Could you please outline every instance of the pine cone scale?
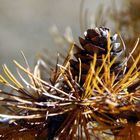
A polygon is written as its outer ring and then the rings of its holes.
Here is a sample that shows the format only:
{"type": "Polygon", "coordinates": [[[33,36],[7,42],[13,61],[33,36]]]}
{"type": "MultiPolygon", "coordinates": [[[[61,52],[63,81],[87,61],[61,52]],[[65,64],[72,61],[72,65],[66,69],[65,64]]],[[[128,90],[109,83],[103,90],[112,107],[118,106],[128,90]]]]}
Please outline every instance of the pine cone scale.
{"type": "Polygon", "coordinates": [[[93,56],[91,55],[84,54],[86,53],[84,52],[85,53],[80,52],[73,55],[77,58],[80,58],[81,62],[85,63],[83,62],[85,62],[89,64],[89,62],[93,60],[93,56]]]}
{"type": "Polygon", "coordinates": [[[103,49],[101,50],[105,50],[105,48],[107,45],[107,38],[99,36],[92,38],[91,40],[94,45],[96,45],[101,46],[99,47],[103,49]]]}
{"type": "Polygon", "coordinates": [[[105,50],[97,46],[90,43],[89,43],[84,46],[82,46],[87,52],[93,55],[95,53],[101,52],[100,53],[100,54],[103,53],[105,53],[105,50]]]}
{"type": "MultiPolygon", "coordinates": [[[[71,65],[79,74],[80,69],[79,71],[79,64],[80,66],[79,62],[73,61],[75,60],[70,60],[71,65]]],[[[82,63],[81,65],[82,73],[87,73],[89,69],[90,65],[86,63],[82,63]]]]}

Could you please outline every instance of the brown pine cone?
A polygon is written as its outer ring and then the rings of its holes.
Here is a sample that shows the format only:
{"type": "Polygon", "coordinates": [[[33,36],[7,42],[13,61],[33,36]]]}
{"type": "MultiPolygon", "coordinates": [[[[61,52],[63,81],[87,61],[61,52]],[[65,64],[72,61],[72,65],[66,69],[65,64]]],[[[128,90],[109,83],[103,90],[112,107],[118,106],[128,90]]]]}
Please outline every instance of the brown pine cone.
{"type": "MultiPolygon", "coordinates": [[[[80,37],[79,36],[79,41],[81,45],[81,47],[80,47],[75,44],[75,47],[77,51],[74,55],[76,59],[75,60],[73,59],[70,60],[71,72],[72,70],[73,77],[78,77],[79,73],[79,64],[80,66],[79,60],[80,58],[81,64],[81,79],[80,83],[83,84],[84,82],[90,66],[90,62],[92,61],[94,52],[95,53],[97,53],[97,61],[96,63],[97,67],[101,66],[102,62],[102,54],[107,54],[108,50],[107,47],[108,39],[109,29],[104,27],[99,27],[101,28],[89,29],[84,33],[84,39],[80,37]]],[[[114,57],[117,57],[117,59],[111,68],[111,71],[118,73],[118,72],[122,74],[124,71],[124,65],[123,60],[119,61],[121,57],[122,59],[124,55],[124,50],[121,48],[120,43],[117,42],[117,33],[109,38],[111,43],[111,48],[112,48],[110,52],[111,59],[112,61],[114,57]]]]}

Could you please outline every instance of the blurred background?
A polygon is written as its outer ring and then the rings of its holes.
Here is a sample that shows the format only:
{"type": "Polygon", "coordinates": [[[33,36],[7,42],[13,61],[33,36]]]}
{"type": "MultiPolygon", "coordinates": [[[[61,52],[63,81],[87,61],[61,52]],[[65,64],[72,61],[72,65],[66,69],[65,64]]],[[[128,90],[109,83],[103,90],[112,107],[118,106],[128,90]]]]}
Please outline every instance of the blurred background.
{"type": "MultiPolygon", "coordinates": [[[[56,25],[62,34],[63,34],[66,27],[70,26],[73,32],[74,37],[77,38],[81,34],[80,31],[80,25],[79,21],[80,9],[81,0],[58,0],[44,0],[0,0],[0,65],[4,64],[5,63],[9,65],[11,65],[13,59],[19,60],[21,57],[20,51],[22,50],[25,54],[29,62],[31,62],[31,65],[39,51],[40,52],[45,48],[52,49],[54,52],[57,45],[54,45],[54,42],[51,35],[50,34],[50,28],[55,25],[56,25]]],[[[109,0],[104,1],[100,0],[86,0],[84,6],[86,8],[90,9],[90,12],[94,13],[98,13],[96,11],[102,2],[102,4],[107,7],[110,4],[109,0]]]]}
{"type": "MultiPolygon", "coordinates": [[[[20,51],[22,50],[29,61],[30,65],[34,65],[34,60],[40,52],[41,52],[45,49],[56,52],[56,50],[61,50],[60,46],[58,46],[54,42],[53,38],[50,32],[51,28],[56,26],[59,30],[62,35],[67,27],[71,27],[74,38],[77,40],[79,35],[83,35],[80,29],[80,20],[79,22],[81,0],[23,0],[0,0],[0,65],[4,64],[4,63],[8,64],[11,68],[13,67],[12,60],[14,59],[22,61],[20,51]]],[[[85,0],[83,8],[86,11],[88,8],[88,16],[91,22],[95,22],[95,16],[97,19],[98,12],[103,13],[102,15],[107,21],[108,13],[116,9],[119,11],[126,9],[123,4],[124,0],[110,0],[85,0]],[[115,7],[112,6],[113,3],[115,7]]],[[[106,24],[110,27],[114,24],[106,24]]]]}

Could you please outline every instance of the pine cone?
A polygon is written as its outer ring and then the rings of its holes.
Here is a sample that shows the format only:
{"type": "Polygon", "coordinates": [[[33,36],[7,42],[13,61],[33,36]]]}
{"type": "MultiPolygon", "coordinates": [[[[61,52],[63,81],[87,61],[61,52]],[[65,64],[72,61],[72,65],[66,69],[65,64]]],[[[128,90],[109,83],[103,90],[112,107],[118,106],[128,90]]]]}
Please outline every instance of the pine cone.
{"type": "MultiPolygon", "coordinates": [[[[84,39],[80,37],[79,36],[79,41],[81,45],[81,47],[75,44],[75,47],[77,51],[74,55],[76,59],[77,60],[71,59],[70,62],[71,70],[74,78],[75,77],[78,76],[80,70],[79,67],[79,58],[81,62],[81,79],[80,83],[83,84],[84,82],[90,66],[90,62],[92,61],[94,52],[95,53],[97,53],[97,62],[96,66],[99,67],[101,66],[102,62],[102,56],[103,54],[107,54],[108,51],[107,46],[108,39],[109,29],[103,27],[99,27],[101,28],[89,29],[84,33],[85,37],[84,39]]],[[[112,48],[110,52],[111,59],[112,61],[114,57],[117,57],[117,59],[111,68],[111,71],[113,71],[116,73],[123,74],[124,72],[124,65],[123,60],[120,61],[118,60],[124,56],[124,50],[121,48],[120,43],[117,42],[117,33],[109,38],[111,43],[111,48],[112,48]]]]}

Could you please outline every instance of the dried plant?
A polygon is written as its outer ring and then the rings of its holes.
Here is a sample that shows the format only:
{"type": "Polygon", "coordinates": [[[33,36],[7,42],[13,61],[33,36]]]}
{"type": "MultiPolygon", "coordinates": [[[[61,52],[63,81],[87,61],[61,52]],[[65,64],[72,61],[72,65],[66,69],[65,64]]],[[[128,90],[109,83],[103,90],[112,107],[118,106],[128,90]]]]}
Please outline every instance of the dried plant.
{"type": "Polygon", "coordinates": [[[90,29],[85,32],[85,39],[80,38],[81,47],[79,47],[75,44],[71,44],[67,57],[61,66],[58,62],[56,65],[47,81],[43,80],[41,76],[40,59],[32,72],[27,61],[23,54],[27,66],[23,66],[14,60],[18,74],[21,80],[20,82],[12,73],[6,65],[3,66],[3,70],[6,76],[0,75],[0,83],[6,87],[1,90],[0,104],[8,110],[7,114],[3,113],[0,114],[1,122],[0,135],[1,139],[13,139],[17,140],[19,139],[34,140],[32,139],[50,140],[54,139],[59,140],[65,139],[70,140],[85,140],[98,139],[132,140],[136,140],[140,138],[139,131],[139,123],[140,119],[139,115],[140,111],[139,109],[140,103],[140,67],[138,64],[140,61],[140,54],[134,61],[133,57],[133,53],[137,46],[139,38],[132,51],[128,56],[124,56],[124,59],[118,59],[125,50],[124,44],[120,35],[121,49],[117,41],[117,35],[111,36],[109,29],[102,27],[100,28],[90,29]],[[133,63],[130,68],[127,64],[132,59],[133,63]],[[88,66],[83,67],[83,63],[88,66]],[[86,69],[86,73],[82,72],[86,69]],[[22,76],[24,72],[26,76],[22,76]],[[84,54],[81,56],[81,51],[84,54]],[[83,80],[83,73],[85,78],[83,80]],[[77,52],[75,53],[74,47],[77,52]]]}

